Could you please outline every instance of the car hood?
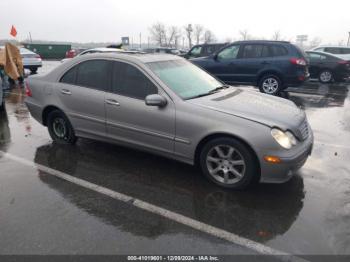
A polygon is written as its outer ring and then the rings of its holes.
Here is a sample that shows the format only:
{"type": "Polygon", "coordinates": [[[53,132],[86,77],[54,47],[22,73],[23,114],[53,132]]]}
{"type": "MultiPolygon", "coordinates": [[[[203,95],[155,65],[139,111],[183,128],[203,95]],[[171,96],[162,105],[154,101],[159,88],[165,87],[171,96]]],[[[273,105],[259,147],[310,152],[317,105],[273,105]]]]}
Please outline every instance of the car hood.
{"type": "Polygon", "coordinates": [[[306,117],[304,111],[299,108],[292,102],[286,99],[281,98],[252,91],[248,91],[232,87],[215,94],[193,99],[187,101],[193,104],[220,112],[254,121],[270,127],[278,127],[283,130],[290,130],[297,135],[299,126],[304,122],[306,117]]]}

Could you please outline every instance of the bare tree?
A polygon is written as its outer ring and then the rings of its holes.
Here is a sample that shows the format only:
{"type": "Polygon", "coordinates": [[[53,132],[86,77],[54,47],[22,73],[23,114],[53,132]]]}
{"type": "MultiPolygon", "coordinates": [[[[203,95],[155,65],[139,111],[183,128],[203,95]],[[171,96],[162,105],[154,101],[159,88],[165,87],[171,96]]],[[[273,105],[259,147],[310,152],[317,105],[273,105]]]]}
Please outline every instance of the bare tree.
{"type": "Polygon", "coordinates": [[[279,30],[277,31],[275,31],[272,37],[272,41],[273,40],[277,41],[282,39],[281,35],[279,30]]]}
{"type": "Polygon", "coordinates": [[[206,31],[205,29],[204,38],[204,42],[207,43],[211,43],[216,41],[216,37],[215,36],[211,30],[207,29],[206,31]]]}
{"type": "Polygon", "coordinates": [[[175,26],[170,26],[168,29],[168,34],[169,36],[167,42],[167,46],[172,47],[176,47],[177,49],[178,41],[178,40],[181,36],[181,32],[180,28],[179,28],[175,26]]]}
{"type": "Polygon", "coordinates": [[[189,46],[190,49],[192,46],[192,35],[193,31],[192,26],[191,24],[187,24],[189,25],[185,27],[186,35],[188,40],[189,46]]]}
{"type": "Polygon", "coordinates": [[[322,41],[322,39],[318,37],[314,37],[310,42],[310,48],[316,47],[320,45],[322,41]]]}
{"type": "Polygon", "coordinates": [[[242,40],[248,40],[250,37],[248,33],[248,30],[246,29],[242,30],[240,30],[239,33],[240,37],[241,35],[242,40]]]}
{"type": "Polygon", "coordinates": [[[204,30],[204,26],[200,25],[201,24],[197,24],[195,25],[194,26],[194,35],[196,42],[196,44],[199,44],[201,39],[202,39],[205,28],[204,30]]]}
{"type": "Polygon", "coordinates": [[[153,24],[149,30],[151,35],[151,38],[160,46],[166,45],[167,43],[166,27],[165,26],[163,23],[158,22],[154,24],[153,24]]]}

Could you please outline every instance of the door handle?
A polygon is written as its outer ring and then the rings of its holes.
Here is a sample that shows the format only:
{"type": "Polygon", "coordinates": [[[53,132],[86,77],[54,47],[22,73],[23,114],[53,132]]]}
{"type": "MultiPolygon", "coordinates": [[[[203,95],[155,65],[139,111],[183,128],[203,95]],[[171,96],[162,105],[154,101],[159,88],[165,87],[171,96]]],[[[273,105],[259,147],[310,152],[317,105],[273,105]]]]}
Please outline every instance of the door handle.
{"type": "Polygon", "coordinates": [[[264,62],[261,62],[261,64],[265,65],[270,64],[270,63],[266,61],[262,61],[264,62]]]}
{"type": "Polygon", "coordinates": [[[66,89],[62,89],[61,92],[63,94],[67,95],[71,95],[71,92],[70,91],[66,89]]]}
{"type": "Polygon", "coordinates": [[[106,104],[118,106],[120,106],[119,102],[113,99],[107,99],[105,100],[106,104]]]}

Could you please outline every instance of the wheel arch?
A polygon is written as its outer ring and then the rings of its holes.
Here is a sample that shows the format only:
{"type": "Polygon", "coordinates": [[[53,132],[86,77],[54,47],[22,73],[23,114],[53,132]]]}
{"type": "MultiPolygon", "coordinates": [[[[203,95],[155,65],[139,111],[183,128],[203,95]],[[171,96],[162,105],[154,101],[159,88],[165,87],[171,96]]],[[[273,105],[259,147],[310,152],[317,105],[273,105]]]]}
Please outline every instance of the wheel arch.
{"type": "Polygon", "coordinates": [[[259,84],[262,78],[267,75],[274,75],[278,77],[281,82],[281,83],[283,87],[284,80],[282,75],[283,75],[282,73],[277,70],[271,69],[267,70],[265,70],[259,73],[257,77],[256,84],[258,87],[259,85],[259,84]]]}
{"type": "Polygon", "coordinates": [[[50,112],[55,111],[53,110],[58,110],[62,112],[64,114],[63,110],[62,110],[58,107],[53,105],[49,105],[45,107],[42,113],[42,124],[45,126],[47,126],[47,118],[50,112]]]}
{"type": "Polygon", "coordinates": [[[226,133],[217,132],[217,133],[208,134],[207,136],[203,137],[197,145],[196,148],[194,158],[194,165],[199,166],[200,157],[200,153],[202,150],[205,144],[210,141],[217,138],[232,138],[244,144],[247,148],[252,154],[255,159],[258,170],[258,175],[255,179],[257,180],[255,181],[260,181],[261,174],[261,170],[259,158],[258,158],[257,154],[251,145],[245,140],[238,136],[226,133]]]}

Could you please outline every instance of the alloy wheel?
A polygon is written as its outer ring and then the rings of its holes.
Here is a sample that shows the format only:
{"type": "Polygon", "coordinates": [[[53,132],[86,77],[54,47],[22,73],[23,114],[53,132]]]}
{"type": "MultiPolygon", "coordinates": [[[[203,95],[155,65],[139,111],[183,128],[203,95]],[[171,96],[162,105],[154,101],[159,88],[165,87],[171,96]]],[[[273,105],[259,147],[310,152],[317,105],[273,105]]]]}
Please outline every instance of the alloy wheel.
{"type": "Polygon", "coordinates": [[[320,76],[320,80],[325,83],[330,82],[332,78],[332,76],[331,72],[327,71],[325,71],[321,73],[320,76]]]}
{"type": "Polygon", "coordinates": [[[277,79],[270,77],[271,78],[266,78],[263,82],[262,87],[265,93],[270,94],[275,94],[279,87],[279,83],[278,83],[277,79]]]}
{"type": "Polygon", "coordinates": [[[206,159],[206,164],[209,172],[212,177],[216,180],[222,183],[227,184],[234,184],[240,181],[244,177],[246,168],[246,164],[244,159],[240,152],[237,149],[230,145],[217,145],[209,150],[206,159]]]}

